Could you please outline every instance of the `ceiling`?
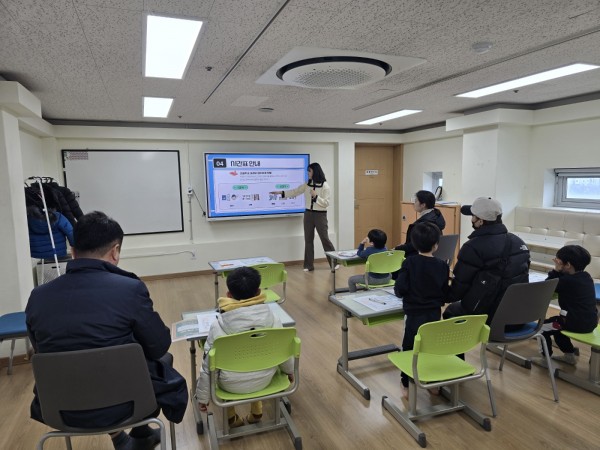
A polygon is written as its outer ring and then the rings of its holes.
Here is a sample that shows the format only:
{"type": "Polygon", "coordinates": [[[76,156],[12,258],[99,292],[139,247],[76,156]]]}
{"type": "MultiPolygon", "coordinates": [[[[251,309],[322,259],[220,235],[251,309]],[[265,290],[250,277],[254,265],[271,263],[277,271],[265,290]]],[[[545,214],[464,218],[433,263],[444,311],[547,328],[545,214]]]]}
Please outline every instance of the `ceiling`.
{"type": "Polygon", "coordinates": [[[235,128],[368,130],[404,132],[441,123],[454,116],[499,105],[538,109],[558,100],[577,101],[600,97],[600,69],[478,99],[456,98],[456,94],[575,62],[600,64],[600,0],[167,0],[0,0],[0,77],[21,83],[41,100],[43,117],[53,123],[108,122],[177,124],[189,127],[231,127],[235,128]],[[337,49],[426,59],[426,62],[356,90],[320,89],[259,84],[255,81],[292,49],[299,46],[337,49]],[[144,18],[147,13],[205,20],[199,43],[183,80],[143,78],[144,18]],[[168,119],[143,119],[142,96],[175,97],[168,119]],[[424,112],[369,127],[354,123],[402,109],[418,109],[424,112]],[[491,50],[483,54],[473,52],[471,45],[482,40],[494,43],[491,50]],[[260,108],[273,108],[273,112],[260,112],[260,108]]]}

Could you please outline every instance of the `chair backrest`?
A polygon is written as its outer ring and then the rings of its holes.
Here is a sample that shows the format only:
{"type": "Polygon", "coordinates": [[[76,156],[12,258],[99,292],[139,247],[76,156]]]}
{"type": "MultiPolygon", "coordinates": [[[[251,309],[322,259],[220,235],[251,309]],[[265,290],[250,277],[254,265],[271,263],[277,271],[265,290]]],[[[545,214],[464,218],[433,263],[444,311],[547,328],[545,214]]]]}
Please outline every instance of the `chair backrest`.
{"type": "Polygon", "coordinates": [[[505,292],[501,300],[490,325],[491,332],[490,337],[491,341],[498,342],[507,342],[513,340],[520,340],[527,339],[537,333],[543,324],[552,297],[558,283],[558,278],[544,281],[531,283],[518,283],[510,285],[505,292]],[[505,327],[508,325],[526,324],[534,321],[538,322],[537,327],[531,328],[529,333],[511,337],[505,335],[505,327]]]}
{"type": "Polygon", "coordinates": [[[139,344],[126,344],[111,347],[65,352],[34,354],[32,361],[36,386],[41,406],[42,416],[46,424],[56,429],[64,431],[81,431],[81,429],[65,424],[61,415],[62,410],[71,412],[100,409],[131,402],[134,410],[131,415],[115,426],[138,422],[152,414],[157,408],[155,396],[143,351],[139,344]]]}
{"type": "Polygon", "coordinates": [[[534,283],[516,283],[510,285],[502,297],[490,326],[490,339],[494,342],[508,342],[514,340],[520,340],[527,339],[537,333],[543,325],[549,305],[559,280],[555,278],[551,280],[541,281],[534,283]],[[529,333],[512,336],[506,336],[506,325],[512,325],[527,324],[531,322],[537,322],[537,326],[529,328],[529,333]]]}
{"type": "Polygon", "coordinates": [[[266,328],[218,337],[214,342],[209,355],[209,365],[211,371],[217,369],[238,372],[250,372],[262,370],[277,366],[292,357],[300,357],[300,341],[296,336],[296,328],[266,328]]]}
{"type": "Polygon", "coordinates": [[[455,355],[467,352],[479,344],[483,344],[487,343],[489,336],[489,327],[486,325],[487,315],[472,315],[470,316],[461,316],[449,319],[428,323],[421,325],[415,338],[413,353],[417,354],[420,352],[441,355],[455,355]]]}
{"type": "Polygon", "coordinates": [[[365,268],[365,273],[371,272],[373,273],[384,274],[394,272],[400,270],[401,267],[404,260],[405,252],[403,251],[392,250],[372,254],[368,256],[365,268]]]}
{"type": "Polygon", "coordinates": [[[283,263],[264,263],[251,266],[259,272],[261,276],[261,280],[260,289],[269,288],[287,281],[287,272],[283,263]]]}
{"type": "Polygon", "coordinates": [[[433,253],[434,256],[445,261],[450,265],[453,263],[454,258],[459,239],[459,234],[452,234],[450,235],[444,235],[440,236],[440,240],[438,244],[438,248],[435,253],[433,253]]]}

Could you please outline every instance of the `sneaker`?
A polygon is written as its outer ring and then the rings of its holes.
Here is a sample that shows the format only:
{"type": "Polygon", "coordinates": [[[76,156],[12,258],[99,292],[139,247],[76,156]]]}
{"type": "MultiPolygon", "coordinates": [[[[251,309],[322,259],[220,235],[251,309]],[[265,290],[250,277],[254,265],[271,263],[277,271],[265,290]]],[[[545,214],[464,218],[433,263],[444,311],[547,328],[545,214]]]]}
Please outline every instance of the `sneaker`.
{"type": "Polygon", "coordinates": [[[246,420],[248,424],[254,424],[260,422],[262,419],[262,414],[255,414],[251,413],[246,416],[246,420]]]}
{"type": "Polygon", "coordinates": [[[561,356],[552,356],[552,359],[571,365],[576,365],[576,358],[574,354],[575,353],[565,353],[561,356]]]}
{"type": "Polygon", "coordinates": [[[531,358],[531,362],[535,365],[540,366],[538,367],[548,368],[548,366],[547,361],[545,356],[537,356],[531,358]]]}
{"type": "Polygon", "coordinates": [[[160,444],[161,439],[160,438],[160,429],[152,429],[152,433],[148,436],[141,438],[130,437],[132,444],[132,450],[149,450],[153,449],[160,444]]]}
{"type": "Polygon", "coordinates": [[[334,266],[334,270],[339,270],[340,268],[340,264],[337,264],[334,266]]]}
{"type": "Polygon", "coordinates": [[[239,427],[244,425],[244,420],[237,414],[234,415],[236,416],[231,417],[228,419],[228,423],[230,428],[234,428],[239,427]]]}
{"type": "Polygon", "coordinates": [[[303,271],[306,272],[310,272],[314,270],[314,268],[308,269],[310,268],[304,268],[303,271]]]}

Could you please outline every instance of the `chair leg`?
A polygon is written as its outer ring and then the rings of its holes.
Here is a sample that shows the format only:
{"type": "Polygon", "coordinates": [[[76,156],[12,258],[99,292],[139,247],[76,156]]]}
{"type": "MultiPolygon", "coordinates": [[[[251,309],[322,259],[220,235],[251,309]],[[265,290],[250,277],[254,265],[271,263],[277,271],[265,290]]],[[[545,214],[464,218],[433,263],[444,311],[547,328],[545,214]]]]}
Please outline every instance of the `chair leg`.
{"type": "Polygon", "coordinates": [[[219,448],[218,440],[217,435],[218,432],[216,428],[214,414],[209,412],[207,415],[207,426],[208,430],[209,446],[210,450],[218,450],[219,448]]]}
{"type": "Polygon", "coordinates": [[[426,436],[415,423],[411,421],[408,414],[400,410],[387,396],[382,396],[382,405],[384,409],[388,411],[419,444],[422,448],[426,448],[426,436]]]}
{"type": "Polygon", "coordinates": [[[502,371],[506,356],[507,348],[509,346],[505,345],[504,344],[503,349],[501,359],[499,367],[499,371],[502,371]]]}
{"type": "Polygon", "coordinates": [[[175,425],[173,422],[169,422],[170,432],[171,450],[176,450],[176,440],[175,429],[175,425]]]}
{"type": "Polygon", "coordinates": [[[486,366],[485,373],[486,381],[487,385],[488,393],[490,400],[491,407],[492,411],[492,415],[493,417],[497,417],[497,412],[495,398],[493,392],[491,381],[491,379],[489,375],[489,370],[486,366]]]}
{"type": "Polygon", "coordinates": [[[553,367],[550,356],[548,350],[546,341],[542,335],[538,334],[536,337],[543,350],[545,356],[552,387],[553,391],[554,397],[555,402],[559,402],[559,399],[555,380],[553,367]]]}
{"type": "Polygon", "coordinates": [[[67,450],[72,450],[72,445],[70,436],[66,436],[65,438],[67,447],[67,450]]]}
{"type": "Polygon", "coordinates": [[[9,375],[13,374],[12,373],[13,366],[13,362],[15,343],[16,339],[12,339],[11,342],[11,348],[10,353],[8,366],[7,373],[9,375]]]}

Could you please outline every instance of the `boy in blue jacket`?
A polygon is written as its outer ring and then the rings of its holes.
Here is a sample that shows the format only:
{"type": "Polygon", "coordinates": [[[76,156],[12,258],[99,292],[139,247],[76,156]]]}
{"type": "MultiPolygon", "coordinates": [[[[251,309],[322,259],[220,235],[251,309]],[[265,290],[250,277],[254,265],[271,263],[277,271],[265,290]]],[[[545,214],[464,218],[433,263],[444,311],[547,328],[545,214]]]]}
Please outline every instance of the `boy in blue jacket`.
{"type": "MultiPolygon", "coordinates": [[[[384,231],[377,229],[371,229],[368,234],[360,243],[357,250],[357,256],[358,256],[366,260],[371,254],[379,253],[387,250],[386,246],[387,236],[384,231]]],[[[368,274],[369,280],[368,278],[369,285],[379,285],[388,283],[391,278],[391,274],[370,273],[368,274]]],[[[365,274],[350,276],[348,280],[349,292],[355,292],[358,290],[357,283],[365,283],[365,274]]]]}

